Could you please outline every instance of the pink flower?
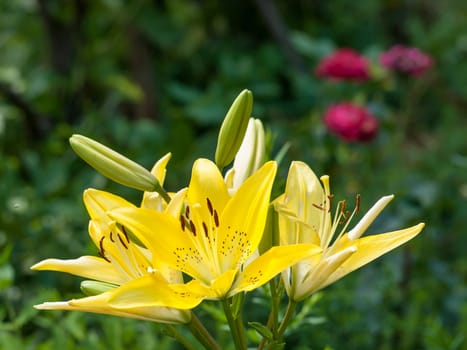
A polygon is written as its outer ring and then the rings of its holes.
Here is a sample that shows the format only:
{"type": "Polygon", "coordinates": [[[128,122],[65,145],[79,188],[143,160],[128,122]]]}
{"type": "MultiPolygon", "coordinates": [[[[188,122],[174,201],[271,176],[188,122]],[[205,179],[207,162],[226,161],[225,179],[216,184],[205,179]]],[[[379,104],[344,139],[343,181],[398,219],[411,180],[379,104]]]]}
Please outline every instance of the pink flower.
{"type": "Polygon", "coordinates": [[[374,138],[378,131],[378,121],[370,112],[367,108],[353,104],[349,102],[345,102],[329,106],[324,115],[324,122],[329,131],[337,135],[345,141],[368,141],[374,138]]]}
{"type": "Polygon", "coordinates": [[[314,72],[320,77],[325,77],[335,79],[344,79],[365,80],[369,79],[369,63],[365,56],[358,54],[355,50],[348,48],[343,48],[334,52],[330,55],[322,58],[314,72]]]}
{"type": "Polygon", "coordinates": [[[402,45],[396,45],[380,55],[379,60],[382,65],[391,70],[398,71],[409,75],[416,76],[422,75],[423,73],[433,65],[433,61],[431,57],[415,47],[409,47],[402,45]]]}

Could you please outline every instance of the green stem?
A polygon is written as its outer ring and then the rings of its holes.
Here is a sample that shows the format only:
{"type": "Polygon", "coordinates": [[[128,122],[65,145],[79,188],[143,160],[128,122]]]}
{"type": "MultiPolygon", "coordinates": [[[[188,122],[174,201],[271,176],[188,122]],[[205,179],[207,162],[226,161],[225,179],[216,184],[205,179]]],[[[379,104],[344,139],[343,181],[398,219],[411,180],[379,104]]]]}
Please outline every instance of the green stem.
{"type": "Polygon", "coordinates": [[[211,350],[221,350],[221,348],[217,342],[203,325],[192,311],[191,317],[191,321],[187,325],[187,326],[191,332],[206,349],[211,350]]]}
{"type": "Polygon", "coordinates": [[[157,182],[156,188],[153,190],[155,191],[161,195],[161,196],[167,204],[171,201],[171,199],[169,195],[165,189],[158,183],[157,182]]]}
{"type": "Polygon", "coordinates": [[[231,308],[230,303],[230,299],[223,299],[221,302],[226,316],[235,346],[236,350],[246,350],[247,348],[246,344],[246,340],[243,327],[240,316],[234,319],[231,308]]]}
{"type": "Polygon", "coordinates": [[[167,335],[175,339],[179,342],[188,350],[196,350],[194,346],[190,343],[188,339],[187,339],[178,331],[174,325],[168,325],[170,324],[166,325],[165,324],[166,328],[167,335]]]}
{"type": "MultiPolygon", "coordinates": [[[[273,339],[276,339],[277,330],[278,308],[278,304],[280,301],[278,297],[277,288],[275,278],[270,280],[269,284],[271,296],[271,310],[267,322],[266,326],[270,329],[273,335],[273,339]]],[[[262,350],[265,345],[267,340],[266,337],[263,337],[260,342],[257,349],[262,350]]]]}
{"type": "Polygon", "coordinates": [[[289,299],[289,300],[285,314],[283,319],[278,329],[277,336],[277,340],[281,340],[286,329],[295,311],[297,304],[296,302],[291,299],[289,299]]]}

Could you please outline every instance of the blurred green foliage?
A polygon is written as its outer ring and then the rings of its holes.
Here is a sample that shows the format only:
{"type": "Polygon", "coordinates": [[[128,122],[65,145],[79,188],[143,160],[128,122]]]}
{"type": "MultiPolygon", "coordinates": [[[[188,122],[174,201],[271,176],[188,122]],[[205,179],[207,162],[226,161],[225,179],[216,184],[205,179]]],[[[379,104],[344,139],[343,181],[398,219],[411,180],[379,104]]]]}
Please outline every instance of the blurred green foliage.
{"type": "MultiPolygon", "coordinates": [[[[0,349],[151,349],[171,349],[179,347],[155,324],[79,313],[37,312],[31,305],[47,300],[65,300],[79,295],[79,279],[50,272],[32,273],[28,267],[46,257],[68,258],[97,253],[86,233],[88,219],[81,201],[81,192],[88,187],[107,189],[137,202],[140,194],[107,181],[78,159],[67,145],[71,133],[80,133],[101,141],[149,168],[153,162],[169,150],[173,153],[166,187],[172,191],[187,182],[192,160],[201,156],[213,158],[217,128],[233,98],[245,87],[251,90],[255,96],[254,115],[260,117],[275,137],[274,155],[286,141],[291,145],[280,170],[285,176],[290,159],[304,160],[319,174],[329,173],[335,195],[350,199],[357,193],[362,193],[362,206],[367,209],[381,194],[394,193],[397,198],[375,225],[379,233],[425,220],[428,226],[417,239],[331,287],[305,305],[298,317],[305,320],[287,333],[290,349],[461,349],[467,347],[467,261],[465,257],[467,205],[467,143],[465,139],[467,102],[467,2],[456,0],[442,2],[381,0],[377,1],[269,1],[236,2],[175,0],[167,1],[16,0],[0,2],[0,148],[0,349]],[[336,84],[316,79],[312,70],[320,58],[338,47],[354,47],[373,59],[376,65],[378,53],[397,43],[415,45],[435,57],[435,68],[419,79],[392,78],[360,84],[336,84]],[[345,144],[326,133],[320,115],[329,102],[351,99],[370,103],[382,126],[378,139],[368,144],[345,144]]],[[[261,294],[248,301],[254,306],[248,309],[252,320],[265,323],[261,294]]],[[[215,323],[215,313],[207,304],[204,310],[215,323]]]]}

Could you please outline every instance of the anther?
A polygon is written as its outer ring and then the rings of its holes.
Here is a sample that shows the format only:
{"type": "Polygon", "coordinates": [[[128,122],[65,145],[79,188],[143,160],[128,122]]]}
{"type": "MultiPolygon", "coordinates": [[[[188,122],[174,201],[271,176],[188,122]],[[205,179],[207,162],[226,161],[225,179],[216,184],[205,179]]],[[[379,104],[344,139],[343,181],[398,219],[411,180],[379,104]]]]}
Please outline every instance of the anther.
{"type": "Polygon", "coordinates": [[[190,207],[187,205],[185,209],[185,215],[188,220],[190,217],[190,207]]]}
{"type": "Polygon", "coordinates": [[[116,242],[115,241],[113,237],[113,233],[111,230],[110,233],[109,237],[112,242],[116,242]]]}
{"type": "Polygon", "coordinates": [[[203,220],[202,224],[205,234],[206,237],[208,237],[208,229],[206,224],[203,220]]]}
{"type": "Polygon", "coordinates": [[[346,205],[346,200],[342,200],[341,203],[341,213],[345,213],[346,205]]]}
{"type": "Polygon", "coordinates": [[[194,221],[189,220],[191,221],[189,221],[190,229],[192,232],[195,237],[196,235],[196,228],[193,222],[194,221]]]}
{"type": "Polygon", "coordinates": [[[206,197],[207,203],[207,204],[209,211],[212,217],[213,213],[213,207],[211,202],[208,197],[207,199],[206,197]]]}
{"type": "Polygon", "coordinates": [[[329,205],[328,212],[331,212],[332,206],[332,198],[335,196],[331,194],[332,195],[328,195],[327,197],[329,201],[329,205]]]}
{"type": "Polygon", "coordinates": [[[317,205],[319,204],[312,203],[312,205],[316,208],[320,210],[325,210],[322,205],[317,205]]]}
{"type": "Polygon", "coordinates": [[[102,237],[101,238],[99,242],[99,255],[105,260],[110,263],[111,261],[105,256],[105,252],[103,246],[103,241],[105,237],[104,236],[102,237]]]}
{"type": "Polygon", "coordinates": [[[124,226],[121,226],[122,230],[123,233],[127,241],[127,243],[131,243],[130,242],[128,235],[124,226]]]}
{"type": "Polygon", "coordinates": [[[123,240],[120,235],[120,234],[117,233],[117,236],[119,240],[126,250],[127,248],[128,250],[128,247],[123,240]]]}
{"type": "Polygon", "coordinates": [[[356,205],[355,212],[358,213],[360,208],[360,201],[361,197],[360,194],[357,194],[356,197],[356,205]]]}
{"type": "Polygon", "coordinates": [[[214,210],[214,216],[213,214],[214,220],[216,227],[219,227],[219,220],[218,215],[216,210],[214,210]]]}
{"type": "Polygon", "coordinates": [[[185,221],[183,215],[180,215],[180,216],[179,220],[180,218],[181,228],[183,232],[185,229],[185,221]]]}

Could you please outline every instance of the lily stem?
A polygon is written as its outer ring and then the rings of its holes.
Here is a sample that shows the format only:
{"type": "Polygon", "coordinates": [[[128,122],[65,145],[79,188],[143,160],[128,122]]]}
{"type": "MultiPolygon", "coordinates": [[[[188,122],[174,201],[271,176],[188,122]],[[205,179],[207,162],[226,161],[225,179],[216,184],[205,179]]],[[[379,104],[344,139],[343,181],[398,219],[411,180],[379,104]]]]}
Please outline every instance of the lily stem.
{"type": "Polygon", "coordinates": [[[286,311],[283,319],[278,329],[277,334],[277,340],[281,340],[286,329],[295,311],[297,304],[297,302],[296,302],[291,299],[289,299],[286,311]]]}
{"type": "Polygon", "coordinates": [[[171,201],[171,199],[169,195],[165,189],[158,183],[157,182],[156,188],[153,190],[155,191],[161,195],[161,196],[167,204],[171,201]]]}
{"type": "Polygon", "coordinates": [[[194,313],[192,311],[191,317],[191,321],[187,325],[187,326],[191,332],[204,347],[208,350],[221,350],[221,347],[219,345],[209,332],[204,326],[194,313]]]}
{"type": "Polygon", "coordinates": [[[174,325],[167,324],[166,326],[166,330],[169,336],[175,339],[179,342],[188,350],[195,350],[195,347],[178,331],[174,325]]]}
{"type": "Polygon", "coordinates": [[[240,316],[235,319],[233,315],[230,303],[230,299],[223,299],[221,302],[229,325],[236,350],[247,350],[246,340],[243,327],[240,316]]]}
{"type": "MultiPolygon", "coordinates": [[[[277,330],[278,309],[278,305],[280,301],[280,299],[278,296],[276,282],[274,278],[270,280],[269,284],[271,296],[271,310],[267,322],[266,326],[270,329],[272,333],[274,338],[276,338],[277,330]]],[[[262,350],[266,343],[267,338],[263,337],[257,348],[258,350],[262,350]]]]}

